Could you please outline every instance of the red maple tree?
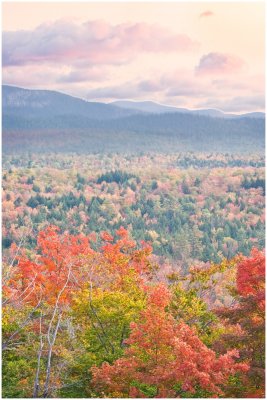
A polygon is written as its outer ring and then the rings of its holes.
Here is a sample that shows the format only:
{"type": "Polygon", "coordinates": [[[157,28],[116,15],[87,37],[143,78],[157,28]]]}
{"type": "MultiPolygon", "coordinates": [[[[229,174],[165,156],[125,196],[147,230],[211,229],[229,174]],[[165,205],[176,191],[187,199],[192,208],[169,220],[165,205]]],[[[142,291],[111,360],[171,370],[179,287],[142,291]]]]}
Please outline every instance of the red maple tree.
{"type": "Polygon", "coordinates": [[[92,368],[94,386],[100,396],[135,397],[146,397],[146,390],[153,390],[153,397],[180,397],[181,393],[197,393],[200,389],[213,396],[222,395],[222,385],[227,382],[230,375],[238,371],[245,371],[249,368],[243,363],[236,363],[234,359],[239,357],[237,350],[233,350],[219,357],[211,350],[206,347],[197,336],[194,330],[181,321],[178,323],[166,310],[170,300],[170,294],[165,285],[161,284],[149,290],[148,307],[141,314],[140,322],[131,324],[131,334],[126,343],[129,347],[125,350],[125,356],[119,359],[112,365],[104,362],[100,368],[92,368]]]}

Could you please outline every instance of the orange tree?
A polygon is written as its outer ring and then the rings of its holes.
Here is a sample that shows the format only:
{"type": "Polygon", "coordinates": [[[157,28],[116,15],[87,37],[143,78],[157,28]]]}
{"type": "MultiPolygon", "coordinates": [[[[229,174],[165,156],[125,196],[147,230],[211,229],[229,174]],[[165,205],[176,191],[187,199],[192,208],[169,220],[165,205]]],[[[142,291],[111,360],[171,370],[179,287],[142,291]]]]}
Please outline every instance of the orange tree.
{"type": "MultiPolygon", "coordinates": [[[[98,314],[97,303],[101,296],[100,289],[104,293],[103,297],[108,299],[107,292],[112,292],[115,299],[127,292],[133,284],[138,285],[140,293],[143,289],[143,277],[150,274],[150,264],[148,259],[151,249],[145,245],[140,249],[136,249],[135,243],[129,238],[126,230],[122,227],[116,232],[117,240],[104,231],[102,235],[103,245],[100,251],[92,250],[92,243],[94,235],[87,237],[83,235],[71,235],[67,232],[60,233],[58,227],[50,226],[38,234],[36,251],[31,251],[13,246],[13,261],[6,271],[3,289],[3,340],[4,360],[3,365],[5,380],[4,384],[9,397],[17,396],[24,397],[47,397],[59,390],[62,385],[62,371],[65,371],[69,355],[68,350],[73,348],[73,338],[80,327],[73,327],[72,305],[78,303],[73,299],[84,298],[84,293],[88,293],[87,303],[89,307],[90,321],[97,333],[99,342],[104,347],[111,343],[107,336],[106,330],[98,314]],[[10,374],[13,374],[13,383],[10,385],[10,374]]],[[[123,332],[121,342],[127,333],[127,327],[122,326],[123,332]]],[[[140,296],[134,292],[133,296],[140,296]]]]}

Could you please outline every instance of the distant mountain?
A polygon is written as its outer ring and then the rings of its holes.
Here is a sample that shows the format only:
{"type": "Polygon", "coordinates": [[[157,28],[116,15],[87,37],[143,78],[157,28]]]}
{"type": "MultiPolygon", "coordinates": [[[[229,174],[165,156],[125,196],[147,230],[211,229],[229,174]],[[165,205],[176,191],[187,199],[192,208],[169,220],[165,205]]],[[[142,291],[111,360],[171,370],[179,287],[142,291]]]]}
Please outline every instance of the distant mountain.
{"type": "Polygon", "coordinates": [[[198,115],[202,115],[211,117],[222,118],[238,118],[242,117],[261,118],[265,118],[265,113],[259,112],[254,112],[240,115],[228,113],[224,113],[223,111],[215,109],[199,109],[191,110],[184,108],[180,108],[172,106],[168,106],[151,101],[140,101],[142,102],[127,100],[118,100],[108,104],[111,104],[124,109],[129,109],[138,111],[142,112],[158,114],[169,113],[177,113],[175,112],[184,113],[198,115]]]}
{"type": "MultiPolygon", "coordinates": [[[[130,153],[152,151],[164,152],[185,151],[211,151],[237,153],[246,152],[264,152],[265,119],[252,116],[240,116],[233,118],[224,118],[196,113],[192,112],[156,112],[125,108],[112,104],[106,104],[86,101],[54,91],[22,89],[3,85],[3,117],[2,121],[3,135],[3,152],[9,153],[34,152],[75,152],[84,153],[117,151],[130,153]]],[[[145,105],[149,110],[155,109],[153,101],[145,105]]],[[[207,112],[215,110],[201,110],[207,112]]]]}
{"type": "Polygon", "coordinates": [[[226,115],[222,111],[218,110],[211,109],[203,110],[191,110],[184,108],[180,108],[161,104],[151,101],[140,101],[142,102],[127,100],[121,100],[110,103],[111,104],[124,109],[128,109],[135,110],[141,112],[157,114],[174,113],[193,114],[210,116],[211,117],[223,117],[226,115]]]}
{"type": "Polygon", "coordinates": [[[265,119],[265,113],[261,112],[249,112],[251,113],[247,113],[242,115],[236,115],[236,118],[243,118],[241,117],[250,118],[258,118],[265,119]]]}
{"type": "Polygon", "coordinates": [[[130,109],[142,112],[158,114],[174,112],[188,112],[188,110],[184,108],[178,108],[170,106],[163,105],[155,102],[149,101],[144,101],[140,102],[127,100],[118,100],[108,104],[111,104],[124,109],[130,109]]]}
{"type": "Polygon", "coordinates": [[[68,114],[67,115],[81,116],[92,119],[109,119],[118,118],[134,114],[137,112],[131,110],[127,110],[111,105],[98,102],[91,102],[87,101],[55,91],[45,90],[32,90],[15,87],[14,86],[2,85],[2,105],[4,113],[11,115],[34,118],[39,117],[43,118],[68,114]]]}

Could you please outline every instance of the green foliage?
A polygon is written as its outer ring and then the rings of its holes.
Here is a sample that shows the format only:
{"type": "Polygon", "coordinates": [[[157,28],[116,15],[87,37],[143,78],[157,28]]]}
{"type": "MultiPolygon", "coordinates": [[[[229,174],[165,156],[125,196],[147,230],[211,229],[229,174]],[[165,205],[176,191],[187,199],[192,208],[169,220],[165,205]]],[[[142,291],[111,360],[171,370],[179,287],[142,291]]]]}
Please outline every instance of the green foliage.
{"type": "Polygon", "coordinates": [[[131,386],[132,386],[140,390],[140,391],[144,396],[146,398],[152,398],[156,397],[158,389],[156,385],[151,385],[139,382],[134,380],[133,382],[132,380],[131,386]]]}
{"type": "MultiPolygon", "coordinates": [[[[113,155],[103,156],[96,155],[88,157],[67,155],[58,157],[46,156],[36,159],[34,155],[19,159],[14,156],[4,158],[4,168],[7,172],[12,165],[12,174],[6,174],[4,185],[7,191],[6,199],[9,203],[3,207],[4,220],[3,243],[4,248],[9,248],[11,240],[19,243],[18,229],[32,225],[35,233],[45,224],[57,224],[64,230],[71,229],[72,233],[82,232],[86,234],[92,231],[99,232],[106,230],[112,233],[122,225],[130,229],[133,237],[139,243],[143,240],[151,240],[154,253],[161,258],[181,267],[185,271],[196,262],[220,262],[223,257],[231,258],[239,252],[248,255],[253,243],[264,248],[264,198],[260,186],[243,190],[243,180],[259,182],[263,180],[262,158],[258,156],[241,156],[210,154],[208,158],[203,154],[192,153],[167,156],[151,155],[141,157],[113,155]],[[34,184],[32,189],[27,188],[27,195],[23,185],[29,178],[34,184]],[[44,180],[37,177],[42,175],[43,167],[46,171],[44,180]],[[250,194],[250,190],[258,190],[257,201],[254,192],[250,194]],[[36,186],[41,190],[38,194],[33,190],[36,186]],[[196,170],[189,168],[193,165],[201,168],[196,170]],[[226,193],[229,184],[233,191],[226,193]],[[34,168],[28,168],[29,160],[34,168]],[[102,168],[98,167],[101,158],[102,168]],[[14,196],[8,199],[13,190],[14,196]],[[224,167],[223,176],[220,167],[224,167]],[[150,232],[156,232],[151,237],[150,232]],[[9,228],[13,222],[13,229],[9,228]]],[[[29,245],[36,241],[27,239],[29,245]]]]}
{"type": "Polygon", "coordinates": [[[125,183],[129,181],[129,179],[137,177],[135,175],[127,173],[123,171],[115,170],[116,171],[111,171],[101,175],[102,176],[99,176],[97,180],[97,184],[104,182],[110,183],[113,182],[120,184],[121,184],[125,183]]]}
{"type": "Polygon", "coordinates": [[[218,323],[218,319],[214,313],[208,310],[207,304],[199,297],[196,289],[184,289],[181,283],[176,283],[171,286],[172,298],[169,308],[170,312],[177,321],[182,320],[192,327],[196,329],[200,338],[202,339],[205,344],[209,346],[220,336],[222,328],[218,323]]]}
{"type": "Polygon", "coordinates": [[[86,351],[92,355],[91,362],[96,363],[98,365],[104,361],[112,362],[121,356],[125,347],[124,340],[128,337],[130,322],[136,319],[140,311],[144,307],[145,301],[144,296],[138,288],[131,288],[129,293],[125,293],[120,291],[103,291],[99,289],[94,290],[91,294],[89,290],[82,291],[75,300],[73,311],[76,322],[82,321],[82,328],[80,331],[80,339],[85,347],[86,351]],[[90,302],[90,296],[93,296],[90,302]]]}
{"type": "Polygon", "coordinates": [[[212,393],[206,390],[204,390],[197,385],[196,385],[194,393],[191,393],[182,389],[182,384],[178,383],[177,384],[173,386],[173,389],[176,393],[176,397],[183,398],[208,398],[212,397],[212,393]]]}
{"type": "Polygon", "coordinates": [[[262,188],[264,195],[265,193],[265,179],[262,179],[258,177],[255,179],[253,179],[253,178],[249,180],[246,176],[242,183],[242,187],[246,189],[255,188],[262,188]]]}
{"type": "Polygon", "coordinates": [[[32,359],[29,357],[17,356],[15,351],[4,354],[2,362],[2,398],[24,398],[31,397],[31,392],[30,394],[29,388],[33,382],[33,370],[32,359]]]}

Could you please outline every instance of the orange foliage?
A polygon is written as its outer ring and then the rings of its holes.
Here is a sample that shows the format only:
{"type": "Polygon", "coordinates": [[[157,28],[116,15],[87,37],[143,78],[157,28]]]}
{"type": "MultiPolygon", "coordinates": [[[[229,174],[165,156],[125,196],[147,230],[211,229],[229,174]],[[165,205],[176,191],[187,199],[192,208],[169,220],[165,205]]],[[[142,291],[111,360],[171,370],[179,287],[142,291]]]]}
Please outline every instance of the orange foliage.
{"type": "Polygon", "coordinates": [[[198,387],[216,396],[222,394],[221,386],[227,382],[229,376],[238,371],[247,371],[248,367],[245,363],[237,363],[233,360],[238,357],[238,351],[233,350],[217,358],[215,353],[204,345],[193,330],[183,322],[177,323],[165,309],[170,300],[170,294],[165,285],[161,284],[150,290],[147,309],[141,313],[141,322],[131,324],[131,333],[129,339],[125,341],[129,346],[125,352],[125,356],[115,361],[113,365],[104,362],[100,368],[92,368],[94,386],[101,396],[136,397],[145,397],[140,385],[151,385],[155,387],[157,392],[155,397],[179,397],[179,390],[174,386],[180,383],[182,392],[195,393],[198,387]]]}

